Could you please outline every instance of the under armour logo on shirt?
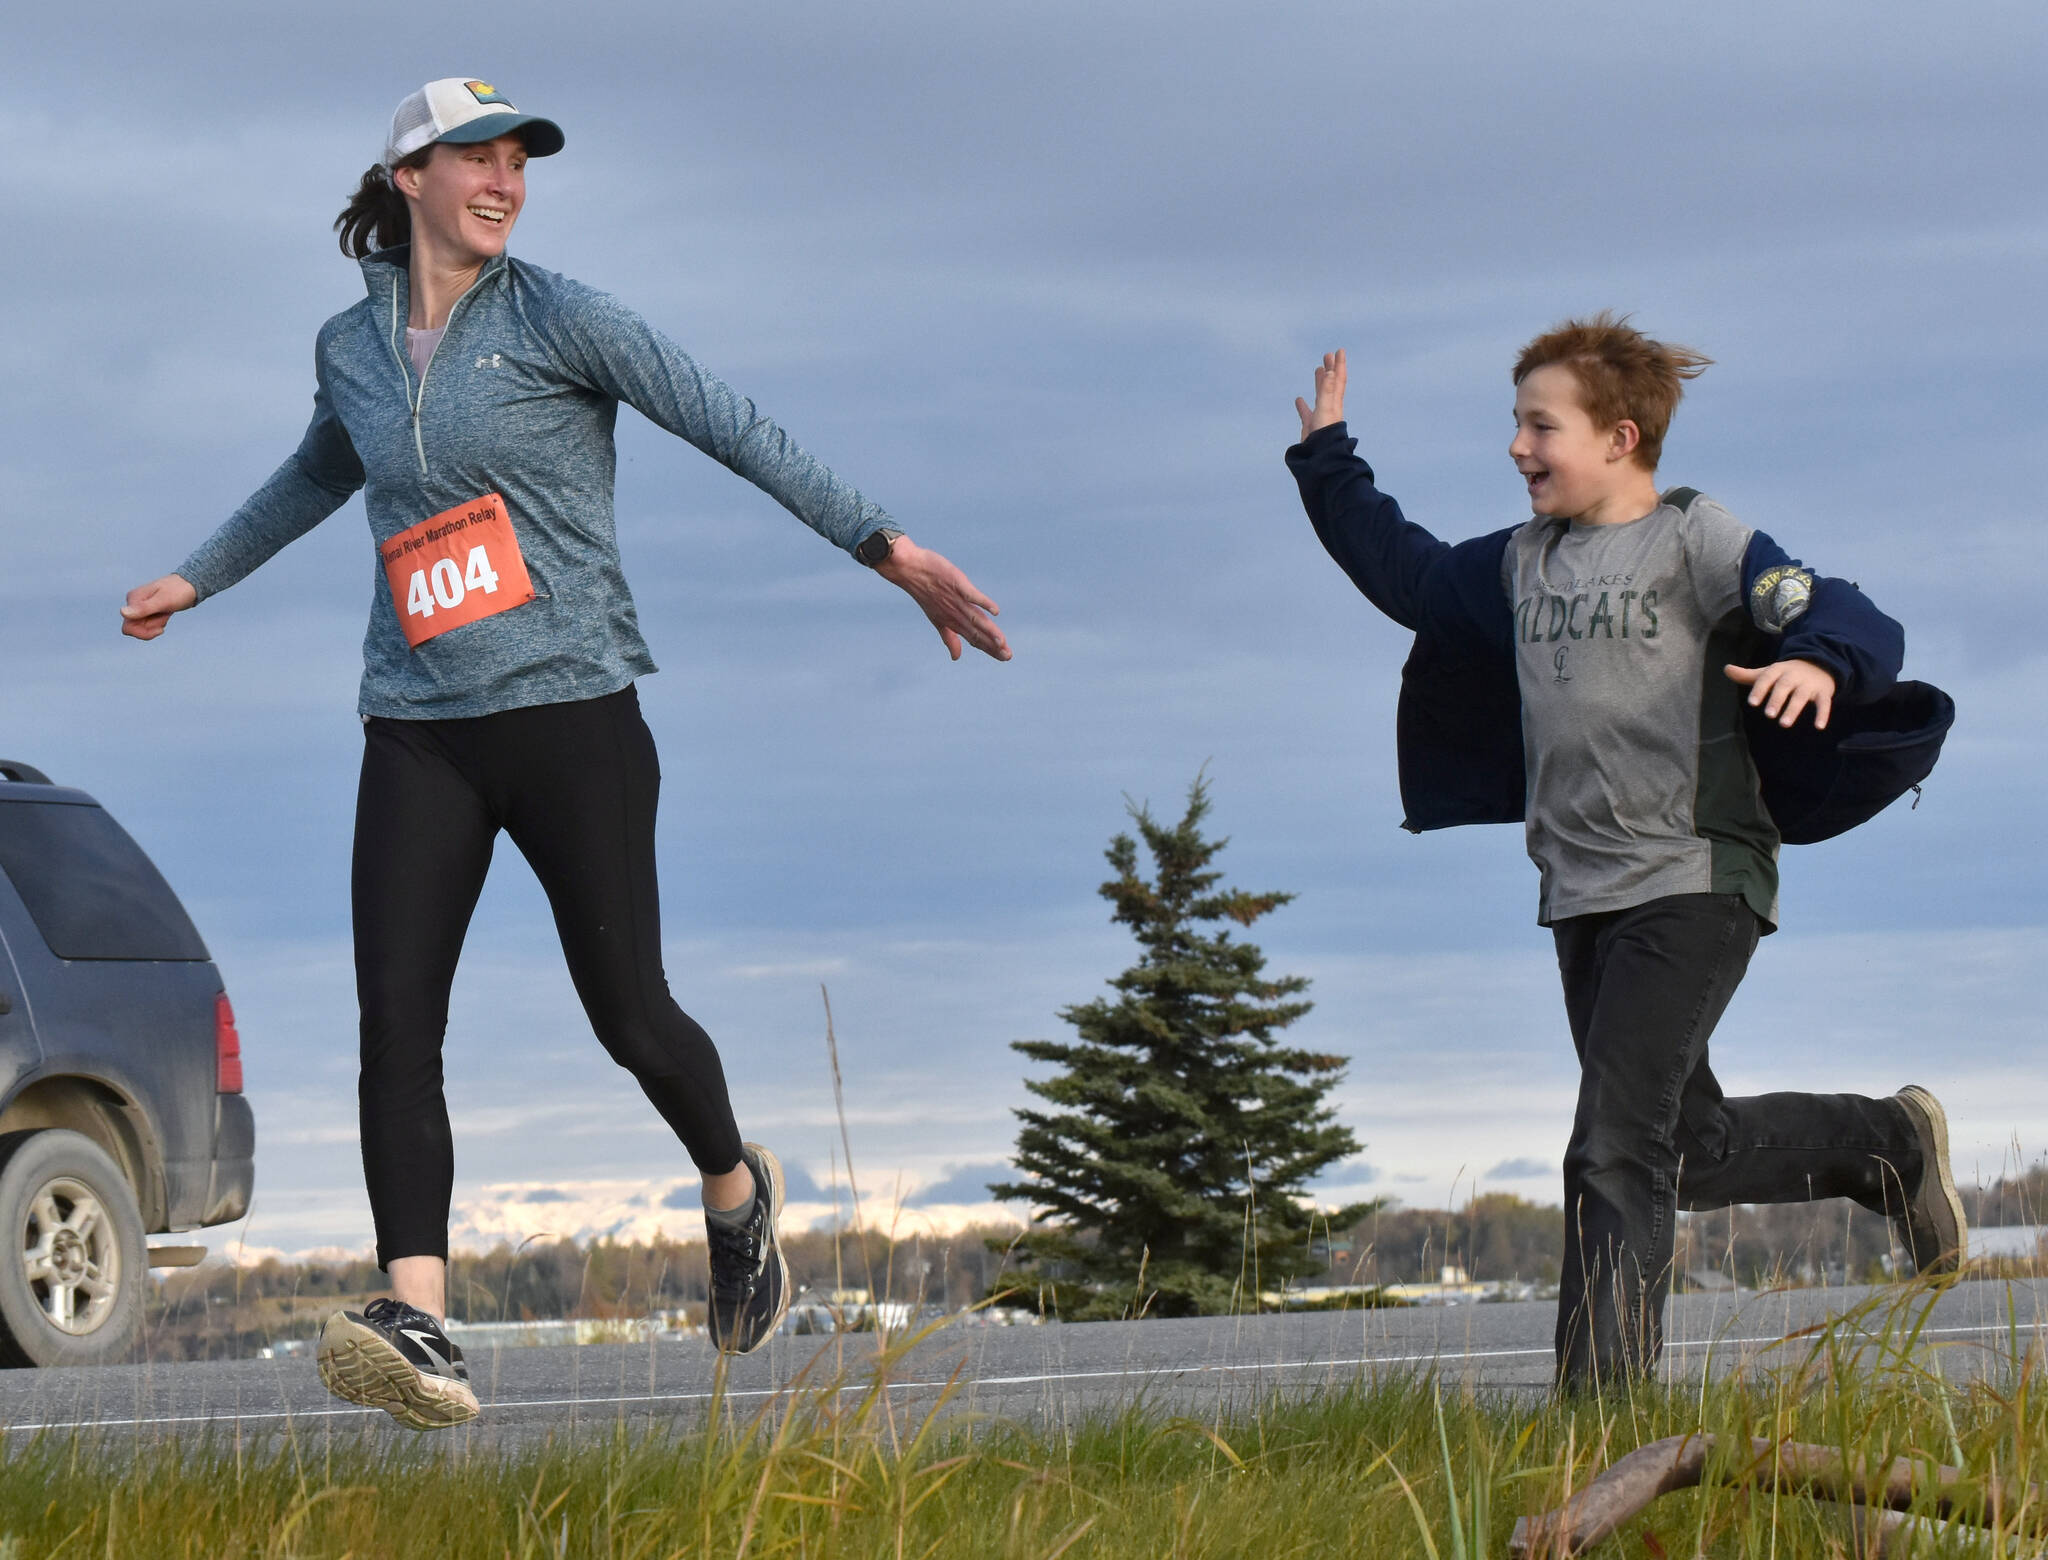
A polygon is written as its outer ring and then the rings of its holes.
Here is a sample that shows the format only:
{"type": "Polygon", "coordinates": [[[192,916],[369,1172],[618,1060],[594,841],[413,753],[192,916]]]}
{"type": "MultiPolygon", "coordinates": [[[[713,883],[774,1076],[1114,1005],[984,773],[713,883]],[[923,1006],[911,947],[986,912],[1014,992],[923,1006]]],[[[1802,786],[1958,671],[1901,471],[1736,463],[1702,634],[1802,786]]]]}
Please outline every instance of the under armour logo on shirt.
{"type": "Polygon", "coordinates": [[[497,368],[502,366],[501,354],[494,353],[484,356],[480,356],[476,358],[474,366],[479,369],[486,368],[497,368]]]}

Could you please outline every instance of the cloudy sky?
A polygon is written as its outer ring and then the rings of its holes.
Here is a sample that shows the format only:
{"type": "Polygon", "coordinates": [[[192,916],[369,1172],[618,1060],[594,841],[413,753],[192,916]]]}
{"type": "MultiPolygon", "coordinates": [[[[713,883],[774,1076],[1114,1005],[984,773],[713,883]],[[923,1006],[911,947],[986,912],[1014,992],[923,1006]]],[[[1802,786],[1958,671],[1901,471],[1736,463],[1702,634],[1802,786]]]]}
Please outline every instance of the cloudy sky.
{"type": "MultiPolygon", "coordinates": [[[[2037,98],[2048,20],[2039,4],[1403,5],[1062,4],[305,6],[112,4],[14,15],[0,72],[0,194],[13,217],[0,352],[2,750],[98,794],[143,842],[193,909],[240,1011],[261,1154],[252,1247],[362,1246],[369,1227],[356,1167],[346,872],[360,729],[353,712],[371,560],[359,502],[147,647],[117,636],[122,591],[173,567],[295,444],[310,405],[313,331],[361,293],[327,230],[400,97],[430,76],[477,73],[567,129],[567,151],[535,166],[514,252],[622,295],[997,597],[1017,660],[950,663],[911,605],[728,473],[630,414],[621,420],[620,537],[660,673],[641,686],[667,776],[660,841],[670,982],[723,1047],[743,1128],[802,1169],[821,1213],[837,1155],[819,985],[831,988],[860,1180],[911,1218],[956,1218],[1003,1159],[1024,1094],[1011,1039],[1047,1035],[1130,956],[1094,891],[1128,796],[1170,811],[1206,763],[1234,880],[1301,896],[1258,930],[1275,970],[1312,976],[1318,1007],[1295,1033],[1353,1058],[1340,1109],[1366,1147],[1330,1184],[1431,1204],[1480,1184],[1553,1199],[1574,1084],[1556,977],[1516,830],[1405,836],[1393,785],[1392,701],[1403,645],[1318,550],[1280,459],[1317,353],[1350,348],[1353,431],[1409,514],[1455,539],[1517,520],[1507,367],[1521,341],[1567,313],[1611,306],[1718,359],[1679,412],[1662,475],[1704,489],[1826,571],[1852,576],[1909,626],[1909,671],[1951,690],[1962,717],[1923,803],[1785,861],[1785,931],[1766,942],[1713,1050],[1727,1087],[1936,1088],[1972,1172],[2048,1148],[2037,978],[2048,957],[2043,881],[2044,550],[2037,475],[2048,368],[2048,195],[2037,98]]],[[[448,1045],[463,1230],[475,1237],[690,1204],[688,1162],[586,1030],[529,874],[506,848],[473,928],[448,1045]]]]}

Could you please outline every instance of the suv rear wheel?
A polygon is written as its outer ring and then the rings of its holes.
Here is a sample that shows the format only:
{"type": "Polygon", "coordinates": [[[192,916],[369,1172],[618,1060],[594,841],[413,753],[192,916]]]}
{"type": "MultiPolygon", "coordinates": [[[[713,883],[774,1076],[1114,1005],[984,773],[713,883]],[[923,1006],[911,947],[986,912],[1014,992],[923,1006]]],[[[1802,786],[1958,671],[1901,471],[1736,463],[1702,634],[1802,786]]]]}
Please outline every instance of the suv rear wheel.
{"type": "Polygon", "coordinates": [[[68,1130],[52,1129],[0,1135],[0,1364],[43,1366],[90,1365],[131,1359],[140,1335],[148,1258],[141,1218],[132,1189],[113,1159],[88,1137],[68,1130]]]}

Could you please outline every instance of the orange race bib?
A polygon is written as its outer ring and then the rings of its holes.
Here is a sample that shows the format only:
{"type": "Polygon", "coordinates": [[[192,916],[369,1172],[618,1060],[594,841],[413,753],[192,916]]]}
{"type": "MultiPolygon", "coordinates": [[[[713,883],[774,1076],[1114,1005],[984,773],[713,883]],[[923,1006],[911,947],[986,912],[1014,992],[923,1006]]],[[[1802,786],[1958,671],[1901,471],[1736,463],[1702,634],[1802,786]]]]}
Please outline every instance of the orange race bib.
{"type": "Polygon", "coordinates": [[[452,629],[530,602],[535,596],[502,496],[493,492],[450,508],[394,536],[379,548],[402,632],[411,648],[452,629]]]}

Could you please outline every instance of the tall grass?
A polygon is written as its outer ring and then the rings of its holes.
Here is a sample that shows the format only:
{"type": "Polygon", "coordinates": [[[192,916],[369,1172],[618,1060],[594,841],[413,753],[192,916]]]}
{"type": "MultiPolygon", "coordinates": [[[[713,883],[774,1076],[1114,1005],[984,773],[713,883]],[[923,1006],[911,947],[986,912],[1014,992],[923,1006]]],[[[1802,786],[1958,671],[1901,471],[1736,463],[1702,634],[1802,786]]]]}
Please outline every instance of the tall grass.
{"type": "MultiPolygon", "coordinates": [[[[1412,1556],[1459,1560],[1501,1555],[1516,1516],[1553,1505],[1636,1445],[1693,1430],[1819,1442],[1874,1464],[1905,1455],[1950,1462],[1986,1486],[2048,1478],[2039,1339],[2017,1322],[1990,1355],[1947,1375],[1922,1334],[1933,1291],[1917,1287],[1778,1349],[1775,1363],[1705,1384],[1639,1387],[1596,1399],[1557,1403],[1469,1392],[1431,1375],[1393,1376],[1186,1418],[1131,1406],[1049,1430],[961,1413],[950,1399],[910,1415],[881,1388],[915,1338],[882,1356],[875,1390],[846,1395],[819,1373],[754,1413],[723,1401],[700,1427],[571,1448],[548,1445],[508,1453],[464,1452],[462,1441],[338,1435],[301,1428],[252,1451],[225,1422],[205,1441],[96,1441],[75,1433],[7,1444],[0,1470],[0,1557],[245,1557],[676,1557],[975,1556],[979,1557],[1412,1556]]],[[[1596,1553],[1617,1556],[1828,1556],[1854,1553],[1841,1510],[1800,1496],[1709,1488],[1668,1497],[1596,1553]]],[[[2040,1519],[2024,1500],[1992,1515],[1998,1534],[2018,1533],[2040,1519]]]]}

